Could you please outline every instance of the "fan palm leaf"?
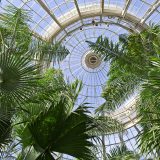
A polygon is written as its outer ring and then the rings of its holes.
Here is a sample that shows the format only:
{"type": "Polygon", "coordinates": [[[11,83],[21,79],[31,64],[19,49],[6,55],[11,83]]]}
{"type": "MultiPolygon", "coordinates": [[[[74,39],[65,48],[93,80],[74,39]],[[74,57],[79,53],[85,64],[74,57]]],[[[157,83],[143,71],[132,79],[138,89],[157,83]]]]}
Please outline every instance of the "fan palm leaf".
{"type": "Polygon", "coordinates": [[[11,143],[12,138],[11,140],[12,123],[11,119],[14,113],[14,109],[12,109],[10,104],[8,102],[4,102],[6,101],[6,99],[2,99],[2,97],[0,97],[0,153],[4,148],[4,146],[8,144],[10,141],[11,143]]]}
{"type": "Polygon", "coordinates": [[[98,54],[102,55],[103,58],[104,56],[104,61],[110,61],[122,56],[124,53],[124,52],[123,48],[120,48],[120,44],[116,43],[118,44],[115,44],[106,37],[103,38],[102,36],[99,36],[96,41],[97,42],[86,41],[93,50],[98,54]]]}
{"type": "Polygon", "coordinates": [[[37,67],[33,64],[30,61],[30,59],[19,56],[13,54],[1,53],[0,56],[0,96],[4,98],[9,101],[14,102],[22,101],[23,100],[30,97],[33,92],[33,89],[37,86],[36,81],[37,83],[37,67]]]}
{"type": "Polygon", "coordinates": [[[57,104],[53,105],[49,108],[47,112],[44,112],[39,115],[36,119],[27,125],[27,126],[29,130],[28,130],[31,136],[31,140],[34,147],[37,151],[41,153],[40,157],[50,155],[48,154],[54,151],[55,152],[65,153],[75,157],[82,158],[88,157],[88,159],[94,159],[94,158],[93,154],[89,148],[93,146],[93,145],[89,140],[89,138],[91,138],[87,133],[90,129],[94,127],[92,120],[89,116],[85,114],[85,109],[81,107],[74,111],[69,114],[66,114],[66,103],[65,105],[64,101],[61,101],[57,104]]]}
{"type": "Polygon", "coordinates": [[[120,123],[115,120],[109,117],[91,117],[88,111],[88,107],[83,106],[83,105],[74,110],[73,110],[76,99],[81,89],[82,84],[77,80],[71,84],[66,84],[62,76],[61,72],[51,69],[44,74],[43,78],[38,81],[43,87],[43,90],[38,90],[38,93],[32,100],[27,102],[28,103],[22,107],[26,112],[21,111],[19,117],[21,117],[16,128],[17,135],[21,140],[22,146],[25,150],[28,146],[33,146],[35,150],[39,153],[39,158],[42,158],[46,156],[52,156],[53,158],[52,152],[64,153],[80,159],[95,159],[95,156],[91,149],[94,146],[91,140],[94,137],[101,136],[103,134],[109,133],[116,130],[117,132],[120,123]],[[55,85],[59,88],[55,92],[55,85]],[[20,122],[24,122],[24,123],[20,124],[20,122]],[[56,98],[56,96],[59,97],[61,98],[56,98]],[[46,98],[49,96],[51,98],[46,98]],[[49,91],[49,95],[47,94],[49,91]]]}

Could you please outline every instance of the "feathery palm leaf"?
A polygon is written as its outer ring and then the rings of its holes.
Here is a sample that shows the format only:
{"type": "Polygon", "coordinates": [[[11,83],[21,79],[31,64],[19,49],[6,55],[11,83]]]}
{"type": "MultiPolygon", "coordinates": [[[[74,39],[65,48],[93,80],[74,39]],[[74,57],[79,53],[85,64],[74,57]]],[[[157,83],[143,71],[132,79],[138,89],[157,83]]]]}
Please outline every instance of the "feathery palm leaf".
{"type": "Polygon", "coordinates": [[[143,85],[143,90],[140,96],[139,100],[137,104],[138,115],[140,116],[140,123],[143,129],[141,134],[139,134],[138,140],[139,144],[139,148],[140,148],[142,153],[149,153],[153,151],[154,150],[158,152],[158,156],[159,156],[160,144],[159,146],[160,132],[160,125],[159,121],[160,121],[159,117],[160,111],[159,104],[160,106],[160,75],[159,77],[160,71],[160,62],[159,58],[153,58],[152,61],[153,67],[148,70],[150,70],[149,73],[148,79],[143,85]]]}
{"type": "Polygon", "coordinates": [[[108,84],[104,90],[101,96],[107,100],[104,105],[98,108],[97,111],[109,110],[113,110],[118,106],[119,106],[124,103],[124,101],[130,97],[138,87],[139,85],[140,79],[132,75],[126,73],[122,74],[124,73],[115,75],[118,76],[113,78],[111,76],[108,82],[108,84]]]}
{"type": "Polygon", "coordinates": [[[26,112],[23,111],[19,112],[20,116],[20,124],[15,126],[16,133],[21,140],[23,150],[29,146],[33,146],[35,150],[39,153],[39,157],[36,159],[44,158],[45,156],[54,157],[50,154],[53,152],[57,152],[69,154],[73,156],[81,157],[82,153],[82,157],[86,156],[92,159],[93,154],[90,150],[90,148],[93,144],[88,140],[92,137],[87,133],[93,126],[94,122],[91,117],[87,115],[88,113],[85,108],[81,107],[74,111],[72,111],[74,106],[74,102],[77,97],[78,92],[79,93],[81,84],[77,81],[72,84],[65,84],[64,80],[62,77],[62,73],[56,70],[50,69],[44,76],[42,79],[38,80],[38,83],[43,86],[43,90],[39,89],[38,91],[39,93],[29,101],[22,107],[26,112]],[[57,89],[55,91],[55,85],[57,89]],[[49,95],[47,94],[49,91],[49,95]],[[48,98],[46,97],[51,96],[48,98]]]}
{"type": "Polygon", "coordinates": [[[26,112],[20,113],[21,121],[25,123],[18,125],[16,129],[18,137],[20,137],[22,144],[24,149],[29,146],[33,146],[36,151],[40,153],[38,158],[43,158],[46,156],[54,157],[50,154],[53,152],[56,152],[68,154],[74,157],[78,157],[80,159],[86,159],[87,156],[89,160],[90,159],[94,159],[94,155],[90,148],[95,147],[91,141],[92,137],[101,136],[102,134],[111,133],[111,132],[119,129],[120,123],[113,119],[109,117],[94,117],[89,116],[89,112],[87,111],[87,107],[83,106],[78,107],[77,109],[73,111],[74,104],[79,93],[81,89],[81,83],[77,80],[71,84],[66,84],[62,78],[62,73],[55,70],[49,70],[39,82],[43,87],[43,91],[39,91],[42,93],[37,94],[37,98],[33,97],[32,101],[23,107],[26,112]],[[48,93],[48,89],[50,89],[50,98],[47,98],[45,92],[48,93]],[[60,87],[55,93],[54,87],[55,85],[60,87]],[[40,100],[34,100],[34,99],[38,99],[39,95],[41,97],[40,100]],[[55,98],[56,95],[61,98],[55,98]],[[59,86],[59,82],[63,86],[59,86]]]}
{"type": "Polygon", "coordinates": [[[157,52],[154,49],[157,43],[157,37],[159,32],[159,27],[155,27],[150,30],[152,31],[145,30],[143,31],[139,34],[134,34],[127,37],[125,37],[125,41],[127,41],[127,43],[123,42],[114,44],[107,39],[100,36],[95,43],[91,42],[88,42],[90,47],[97,53],[105,57],[104,60],[110,62],[110,69],[108,74],[109,78],[107,82],[106,88],[104,90],[102,96],[106,99],[106,103],[101,106],[97,110],[97,111],[101,111],[105,109],[109,109],[112,110],[116,108],[116,107],[120,105],[136,91],[134,90],[139,90],[144,81],[148,76],[148,67],[152,66],[151,60],[150,62],[150,57],[155,56],[157,56],[157,52]]]}
{"type": "Polygon", "coordinates": [[[1,20],[0,31],[0,42],[3,42],[3,44],[7,45],[10,50],[8,50],[12,53],[23,54],[28,51],[29,46],[31,41],[32,35],[27,24],[30,20],[31,19],[28,11],[26,11],[22,9],[11,6],[8,6],[6,9],[6,13],[3,13],[3,19],[1,20]]]}
{"type": "Polygon", "coordinates": [[[95,124],[97,124],[97,127],[91,130],[90,133],[92,135],[100,136],[108,134],[112,134],[114,132],[118,132],[122,131],[124,126],[123,125],[122,123],[117,120],[112,118],[111,116],[105,115],[103,116],[95,116],[94,119],[95,124]]]}
{"type": "Polygon", "coordinates": [[[117,44],[115,44],[106,37],[104,38],[101,36],[97,38],[96,42],[85,41],[89,44],[89,45],[91,48],[92,49],[98,54],[98,53],[102,55],[104,57],[104,61],[108,61],[113,60],[118,57],[121,57],[124,53],[124,52],[123,48],[120,48],[120,46],[117,42],[117,44]]]}
{"type": "Polygon", "coordinates": [[[42,66],[43,65],[47,65],[45,66],[49,67],[51,62],[55,63],[54,64],[58,62],[58,63],[64,59],[69,53],[69,51],[63,46],[59,43],[52,44],[51,42],[47,42],[40,40],[34,40],[31,45],[31,53],[33,57],[37,62],[38,60],[38,64],[42,66]]]}
{"type": "Polygon", "coordinates": [[[123,160],[121,159],[126,160],[139,160],[140,158],[141,157],[137,154],[136,154],[132,151],[128,150],[128,148],[124,145],[120,145],[122,146],[116,146],[115,148],[111,149],[109,154],[107,154],[108,159],[111,160],[123,160]]]}
{"type": "Polygon", "coordinates": [[[0,99],[0,153],[2,149],[3,150],[5,145],[6,145],[11,141],[11,137],[12,123],[11,119],[15,111],[14,110],[13,108],[12,110],[10,103],[6,102],[6,99],[3,99],[1,96],[0,99]]]}

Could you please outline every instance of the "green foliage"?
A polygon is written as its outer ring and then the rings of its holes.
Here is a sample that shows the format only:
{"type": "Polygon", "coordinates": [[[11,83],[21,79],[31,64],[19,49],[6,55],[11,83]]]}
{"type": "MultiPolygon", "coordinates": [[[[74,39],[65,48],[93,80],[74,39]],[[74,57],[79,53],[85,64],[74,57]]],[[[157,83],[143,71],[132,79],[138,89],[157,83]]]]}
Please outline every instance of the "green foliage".
{"type": "Polygon", "coordinates": [[[140,158],[140,156],[132,151],[131,151],[124,145],[120,145],[122,146],[116,146],[116,147],[111,149],[109,154],[107,154],[107,156],[108,160],[123,160],[121,159],[126,160],[139,160],[140,158]]]}
{"type": "MultiPolygon", "coordinates": [[[[26,121],[29,117],[29,113],[25,114],[29,110],[34,116],[34,113],[38,114],[45,109],[44,104],[49,105],[46,101],[51,98],[49,96],[50,92],[54,92],[58,89],[63,92],[64,89],[61,83],[64,80],[57,82],[59,79],[54,78],[52,87],[48,85],[43,92],[43,87],[45,86],[40,78],[42,78],[39,73],[42,72],[43,67],[48,67],[51,61],[60,61],[64,59],[69,53],[67,49],[58,43],[54,44],[37,39],[35,40],[39,42],[36,47],[36,45],[28,24],[31,18],[28,11],[14,7],[9,6],[5,10],[7,11],[1,15],[2,19],[0,21],[0,106],[1,112],[3,116],[0,115],[1,134],[0,135],[0,147],[9,142],[13,137],[11,136],[13,123],[12,122],[20,111],[22,115],[26,114],[25,118],[22,120],[26,121]],[[39,104],[41,98],[43,101],[39,104]],[[32,46],[33,42],[34,44],[34,49],[32,46]],[[45,64],[40,62],[45,61],[45,64]],[[43,56],[44,52],[46,54],[43,56]],[[44,96],[46,98],[44,101],[44,96]],[[2,110],[5,109],[5,112],[2,110]],[[39,99],[35,98],[39,97],[39,99]]],[[[51,99],[58,97],[56,101],[60,100],[59,99],[58,95],[55,94],[51,99]]],[[[27,123],[21,122],[21,128],[27,123]]],[[[16,121],[21,119],[20,113],[16,121]]],[[[44,81],[48,81],[45,78],[44,81]]]]}
{"type": "MultiPolygon", "coordinates": [[[[146,153],[148,154],[154,150],[156,153],[157,159],[159,156],[159,151],[160,147],[159,142],[160,137],[159,132],[160,134],[159,126],[160,128],[159,117],[160,111],[159,107],[160,103],[160,98],[159,94],[160,88],[160,79],[159,72],[160,74],[160,69],[159,48],[157,51],[157,47],[155,49],[156,53],[157,52],[157,56],[151,57],[150,58],[150,59],[152,66],[148,68],[148,76],[147,78],[142,85],[143,89],[140,95],[139,102],[138,100],[137,106],[138,114],[140,118],[140,123],[143,129],[141,134],[138,136],[139,148],[140,148],[142,153],[146,153]]],[[[155,34],[155,30],[151,31],[155,36],[156,37],[153,42],[154,46],[158,46],[159,46],[159,34],[155,34]]]]}
{"type": "Polygon", "coordinates": [[[12,54],[6,53],[1,53],[0,56],[0,89],[1,87],[0,93],[0,97],[4,98],[7,100],[13,102],[11,103],[21,101],[31,96],[30,95],[32,92],[33,94],[33,89],[37,86],[36,84],[38,76],[37,71],[37,67],[30,62],[29,59],[24,57],[12,54]]]}
{"type": "Polygon", "coordinates": [[[10,53],[19,54],[19,55],[23,54],[28,51],[29,46],[32,38],[32,35],[27,24],[27,22],[29,22],[31,18],[28,11],[23,10],[12,6],[8,6],[6,9],[6,13],[3,14],[2,17],[0,28],[0,42],[1,42],[6,45],[10,48],[10,53]]]}
{"type": "Polygon", "coordinates": [[[148,79],[143,85],[143,90],[140,95],[140,98],[137,104],[137,109],[139,113],[139,117],[141,118],[140,123],[143,129],[141,134],[140,134],[138,139],[140,148],[143,153],[149,153],[153,151],[154,150],[158,152],[159,154],[160,144],[159,146],[160,132],[160,122],[159,124],[160,119],[159,118],[160,110],[159,105],[160,107],[160,94],[159,96],[160,90],[160,62],[159,58],[153,58],[152,61],[153,67],[151,68],[149,68],[148,79]]]}
{"type": "MultiPolygon", "coordinates": [[[[74,157],[81,159],[96,159],[94,153],[91,149],[95,147],[92,141],[91,142],[92,138],[96,139],[97,136],[111,132],[116,130],[117,131],[121,124],[109,117],[91,117],[87,107],[84,105],[80,106],[76,109],[74,109],[74,105],[78,95],[82,87],[82,83],[77,80],[70,84],[65,83],[63,78],[63,74],[58,70],[49,69],[44,75],[43,78],[38,81],[38,83],[43,89],[39,88],[36,93],[34,97],[27,102],[23,107],[23,111],[17,113],[19,118],[15,125],[15,132],[16,136],[20,138],[23,150],[27,153],[26,148],[31,147],[33,152],[38,152],[37,158],[43,158],[49,156],[51,157],[51,153],[55,152],[68,154],[74,157]]],[[[26,154],[29,156],[31,153],[26,154]]]]}
{"type": "Polygon", "coordinates": [[[57,104],[58,105],[52,106],[51,106],[49,110],[44,115],[43,113],[34,121],[28,126],[32,136],[34,142],[33,143],[34,147],[40,152],[44,154],[48,152],[49,151],[54,151],[67,154],[83,159],[94,159],[90,149],[87,147],[90,147],[94,145],[87,139],[91,138],[87,134],[86,132],[92,128],[94,127],[93,122],[92,122],[90,117],[86,114],[85,113],[85,109],[81,107],[69,114],[66,114],[64,109],[66,104],[62,101],[57,104]]]}
{"type": "MultiPolygon", "coordinates": [[[[89,148],[94,145],[88,140],[91,138],[87,133],[90,130],[95,127],[94,122],[91,117],[86,114],[87,112],[86,108],[82,106],[78,108],[72,113],[73,105],[68,98],[63,95],[59,102],[55,101],[49,103],[50,105],[49,107],[43,106],[47,108],[38,113],[28,112],[33,115],[28,116],[28,121],[25,126],[24,124],[19,126],[21,129],[17,128],[17,131],[21,134],[19,134],[22,140],[23,148],[28,146],[33,145],[36,150],[41,154],[37,159],[48,156],[54,151],[58,152],[63,153],[69,154],[73,156],[83,158],[87,155],[88,159],[93,159],[93,154],[89,148]]],[[[22,118],[24,118],[22,114],[22,118]]]]}
{"type": "Polygon", "coordinates": [[[95,121],[94,119],[94,121],[97,125],[97,127],[93,129],[89,132],[91,135],[102,136],[102,135],[111,134],[115,132],[120,132],[124,129],[124,125],[120,122],[107,115],[103,115],[105,116],[94,116],[95,121]]]}
{"type": "Polygon", "coordinates": [[[104,56],[104,61],[110,61],[110,60],[114,61],[116,59],[114,58],[121,57],[124,53],[122,52],[124,52],[123,48],[120,48],[120,46],[117,42],[117,44],[115,44],[106,37],[103,38],[101,35],[100,38],[99,36],[94,44],[94,42],[86,41],[89,45],[95,52],[95,53],[100,54],[103,58],[104,56]]]}
{"type": "Polygon", "coordinates": [[[37,67],[30,60],[30,56],[27,55],[30,42],[31,42],[31,36],[27,22],[30,18],[27,12],[17,8],[11,6],[7,8],[6,9],[7,12],[3,14],[3,17],[2,22],[0,28],[3,30],[0,30],[0,34],[1,34],[0,38],[2,43],[1,42],[0,59],[0,97],[9,101],[12,103],[17,103],[15,102],[23,101],[30,96],[31,92],[33,92],[33,89],[36,85],[36,81],[38,76],[37,67]]]}
{"type": "Polygon", "coordinates": [[[36,60],[41,67],[45,66],[49,67],[51,62],[53,62],[53,64],[58,63],[64,59],[69,53],[69,51],[63,46],[59,43],[52,44],[51,42],[47,42],[40,40],[34,39],[32,43],[31,44],[31,48],[30,46],[31,52],[31,54],[34,59],[36,60]]]}
{"type": "Polygon", "coordinates": [[[137,113],[140,119],[140,123],[143,131],[139,135],[138,140],[140,149],[142,153],[149,153],[153,151],[157,151],[157,157],[159,157],[160,144],[159,146],[160,133],[159,126],[160,128],[159,117],[160,110],[159,109],[160,99],[159,95],[160,87],[160,61],[159,57],[160,53],[160,26],[155,26],[155,25],[151,27],[144,30],[140,33],[130,35],[124,39],[121,39],[124,37],[120,37],[120,43],[115,45],[106,38],[99,37],[95,43],[89,42],[90,47],[103,56],[105,56],[104,60],[109,61],[110,63],[110,69],[108,74],[109,78],[107,82],[106,87],[103,92],[102,96],[106,99],[106,103],[99,107],[97,111],[100,112],[106,110],[113,110],[117,107],[125,102],[134,92],[138,92],[139,96],[137,104],[137,113]]]}
{"type": "Polygon", "coordinates": [[[0,150],[11,141],[11,131],[12,127],[11,122],[12,110],[4,107],[4,105],[3,107],[1,103],[0,105],[0,112],[1,110],[0,115],[0,150]]]}
{"type": "Polygon", "coordinates": [[[4,149],[4,145],[11,141],[12,137],[11,138],[12,126],[12,117],[15,112],[15,108],[18,108],[20,103],[30,96],[31,92],[36,85],[36,78],[37,80],[36,71],[36,67],[30,61],[29,57],[25,57],[31,38],[31,33],[30,35],[29,29],[26,22],[27,20],[26,12],[22,11],[21,9],[17,9],[13,7],[7,7],[7,13],[2,15],[3,19],[1,20],[0,27],[0,109],[1,113],[0,120],[1,130],[0,139],[0,144],[4,149]]]}
{"type": "Polygon", "coordinates": [[[110,62],[110,69],[108,74],[109,78],[106,87],[103,92],[102,96],[106,99],[106,103],[101,106],[97,111],[101,111],[105,109],[113,110],[120,105],[136,91],[140,89],[142,84],[148,77],[148,67],[152,67],[152,63],[150,59],[152,57],[159,57],[159,52],[157,52],[157,48],[159,41],[156,39],[159,37],[159,33],[160,29],[159,26],[154,26],[153,28],[144,30],[139,34],[132,34],[124,39],[128,42],[123,42],[114,44],[107,39],[100,36],[95,43],[91,42],[88,42],[90,47],[98,54],[104,56],[104,60],[110,62]]]}

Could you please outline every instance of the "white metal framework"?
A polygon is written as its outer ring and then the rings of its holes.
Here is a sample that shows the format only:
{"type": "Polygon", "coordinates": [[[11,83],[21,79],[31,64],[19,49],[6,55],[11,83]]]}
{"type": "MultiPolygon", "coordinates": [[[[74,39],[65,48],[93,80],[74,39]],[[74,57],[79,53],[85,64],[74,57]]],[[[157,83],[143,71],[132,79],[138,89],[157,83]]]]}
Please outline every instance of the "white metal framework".
{"type": "MultiPolygon", "coordinates": [[[[21,7],[30,11],[33,16],[33,22],[29,25],[31,25],[31,30],[37,35],[42,36],[45,40],[45,38],[49,40],[53,38],[60,33],[64,31],[64,35],[68,33],[66,27],[80,20],[82,25],[85,25],[82,19],[90,17],[100,16],[100,22],[102,22],[102,16],[112,16],[119,17],[128,21],[130,21],[142,27],[147,27],[144,23],[148,20],[155,22],[155,19],[160,19],[159,10],[160,1],[158,0],[101,0],[36,0],[7,0],[1,2],[1,11],[4,12],[4,6],[9,5],[14,5],[18,7],[21,7]]],[[[157,22],[158,24],[160,20],[158,20],[157,22]]]]}
{"type": "MultiPolygon", "coordinates": [[[[160,24],[160,0],[7,0],[0,2],[0,18],[4,18],[1,16],[5,11],[5,6],[12,5],[28,10],[32,16],[32,20],[29,24],[31,30],[34,35],[48,41],[59,41],[70,51],[70,55],[60,64],[60,68],[63,70],[65,77],[71,81],[78,79],[82,80],[84,86],[77,100],[77,105],[78,105],[84,102],[88,102],[92,103],[92,106],[97,107],[106,101],[101,97],[101,93],[105,85],[108,78],[107,75],[109,68],[109,64],[102,62],[95,67],[84,67],[85,60],[83,60],[84,55],[90,51],[90,49],[85,40],[94,41],[101,35],[108,37],[111,41],[117,42],[119,34],[130,34],[130,32],[139,32],[148,26],[150,22],[153,23],[160,24]]],[[[136,99],[135,97],[134,99],[118,109],[114,112],[107,114],[117,119],[125,125],[125,130],[123,134],[117,133],[106,135],[103,139],[107,152],[116,145],[118,145],[124,140],[127,146],[127,147],[136,150],[136,143],[135,138],[142,128],[137,124],[138,120],[136,117],[136,111],[134,106],[136,99]]]]}

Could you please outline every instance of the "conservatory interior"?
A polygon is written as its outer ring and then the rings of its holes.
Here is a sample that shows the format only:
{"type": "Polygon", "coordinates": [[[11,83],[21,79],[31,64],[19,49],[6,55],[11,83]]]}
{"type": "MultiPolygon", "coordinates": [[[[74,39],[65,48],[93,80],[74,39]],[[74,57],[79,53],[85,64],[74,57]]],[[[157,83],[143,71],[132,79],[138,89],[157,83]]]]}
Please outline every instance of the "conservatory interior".
{"type": "Polygon", "coordinates": [[[160,160],[160,0],[0,0],[0,160],[160,160]]]}

